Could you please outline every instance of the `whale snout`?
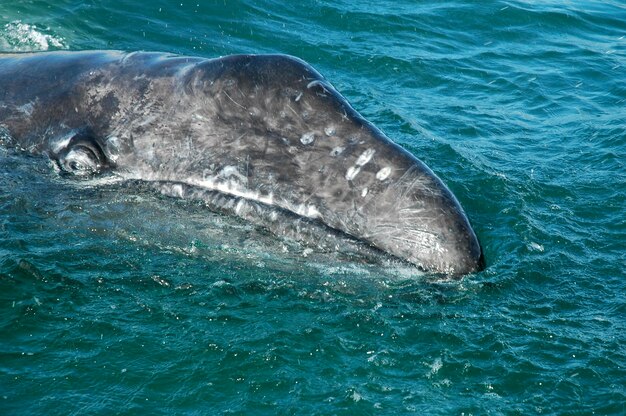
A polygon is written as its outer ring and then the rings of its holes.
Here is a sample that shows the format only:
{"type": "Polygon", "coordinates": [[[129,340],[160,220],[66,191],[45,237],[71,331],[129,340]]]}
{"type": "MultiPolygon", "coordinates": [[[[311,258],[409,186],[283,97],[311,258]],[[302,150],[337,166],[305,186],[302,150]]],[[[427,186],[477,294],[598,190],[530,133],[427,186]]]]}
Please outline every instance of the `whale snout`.
{"type": "MultiPolygon", "coordinates": [[[[377,179],[380,187],[378,193],[372,192],[369,198],[358,209],[362,221],[357,232],[365,239],[378,248],[415,265],[427,272],[440,273],[451,276],[460,276],[482,270],[484,266],[484,258],[479,241],[457,199],[439,178],[423,163],[409,154],[391,149],[388,154],[393,155],[394,163],[387,157],[388,165],[393,167],[384,182],[377,179]]],[[[385,159],[385,152],[381,148],[380,155],[385,159]]],[[[374,188],[370,180],[369,187],[374,188]]]]}
{"type": "Polygon", "coordinates": [[[434,174],[418,172],[417,175],[427,175],[421,180],[429,182],[426,192],[423,188],[416,187],[406,193],[408,201],[399,200],[398,205],[406,204],[403,210],[410,215],[411,209],[407,209],[406,205],[412,204],[415,213],[413,218],[399,210],[398,215],[406,236],[414,236],[413,243],[407,245],[408,259],[425,270],[443,273],[453,276],[459,276],[479,271],[484,267],[484,260],[481,247],[477,237],[457,199],[441,181],[434,174]]]}
{"type": "Polygon", "coordinates": [[[484,268],[484,258],[481,245],[466,216],[458,204],[452,212],[448,212],[449,217],[447,221],[441,224],[437,223],[431,225],[433,231],[439,232],[439,251],[434,253],[426,260],[433,264],[435,269],[441,271],[450,276],[460,276],[480,271],[484,268]]]}
{"type": "Polygon", "coordinates": [[[416,265],[425,271],[445,274],[449,276],[461,276],[479,271],[484,268],[484,259],[479,241],[460,205],[451,193],[441,184],[433,196],[424,196],[422,191],[418,190],[394,201],[397,208],[390,207],[388,211],[398,224],[394,234],[382,233],[378,244],[384,247],[390,252],[416,265]]]}

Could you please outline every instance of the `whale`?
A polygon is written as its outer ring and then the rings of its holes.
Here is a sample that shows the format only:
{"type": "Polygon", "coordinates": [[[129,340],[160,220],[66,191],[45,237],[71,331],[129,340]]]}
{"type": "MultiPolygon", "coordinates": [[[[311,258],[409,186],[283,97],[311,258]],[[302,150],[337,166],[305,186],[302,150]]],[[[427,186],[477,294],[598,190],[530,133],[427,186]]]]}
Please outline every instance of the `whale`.
{"type": "Polygon", "coordinates": [[[216,58],[192,57],[153,52],[96,51],[49,52],[0,54],[0,144],[17,151],[49,158],[59,174],[80,178],[111,174],[123,180],[152,184],[167,195],[208,200],[208,207],[247,219],[280,236],[300,238],[331,247],[336,237],[343,236],[411,264],[426,272],[455,277],[483,270],[485,264],[481,245],[459,201],[431,169],[360,115],[323,75],[301,59],[286,55],[235,55],[216,58]]]}

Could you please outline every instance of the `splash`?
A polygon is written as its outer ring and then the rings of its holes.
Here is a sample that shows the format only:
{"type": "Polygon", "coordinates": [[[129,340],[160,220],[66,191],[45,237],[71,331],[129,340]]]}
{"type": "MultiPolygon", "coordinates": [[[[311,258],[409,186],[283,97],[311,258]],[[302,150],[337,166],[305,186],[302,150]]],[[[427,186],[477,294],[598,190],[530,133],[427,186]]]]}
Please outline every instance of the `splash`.
{"type": "Polygon", "coordinates": [[[28,24],[18,20],[6,24],[0,28],[0,51],[19,52],[45,51],[51,49],[69,49],[64,38],[46,33],[50,31],[50,28],[41,29],[37,26],[28,24]]]}

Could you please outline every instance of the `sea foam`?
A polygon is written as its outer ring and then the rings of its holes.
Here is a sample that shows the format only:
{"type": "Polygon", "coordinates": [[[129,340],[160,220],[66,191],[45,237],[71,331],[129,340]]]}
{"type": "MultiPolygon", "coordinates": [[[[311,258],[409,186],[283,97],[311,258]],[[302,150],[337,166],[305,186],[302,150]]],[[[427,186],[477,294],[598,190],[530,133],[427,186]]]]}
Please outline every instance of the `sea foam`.
{"type": "Polygon", "coordinates": [[[49,33],[51,28],[43,29],[35,25],[28,24],[18,20],[7,23],[0,28],[0,50],[10,52],[24,52],[45,51],[51,49],[68,49],[68,45],[64,38],[49,33]]]}

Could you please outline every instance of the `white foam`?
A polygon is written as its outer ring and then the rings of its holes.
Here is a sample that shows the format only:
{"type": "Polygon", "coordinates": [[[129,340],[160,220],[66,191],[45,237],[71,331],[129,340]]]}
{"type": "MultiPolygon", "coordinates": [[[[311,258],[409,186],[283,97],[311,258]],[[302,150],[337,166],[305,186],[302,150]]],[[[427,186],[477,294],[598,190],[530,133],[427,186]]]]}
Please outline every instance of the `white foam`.
{"type": "Polygon", "coordinates": [[[5,24],[0,31],[0,50],[16,52],[24,52],[45,51],[51,48],[56,49],[68,49],[68,46],[64,38],[44,32],[50,30],[49,28],[41,29],[34,25],[28,24],[18,20],[5,24]]]}

